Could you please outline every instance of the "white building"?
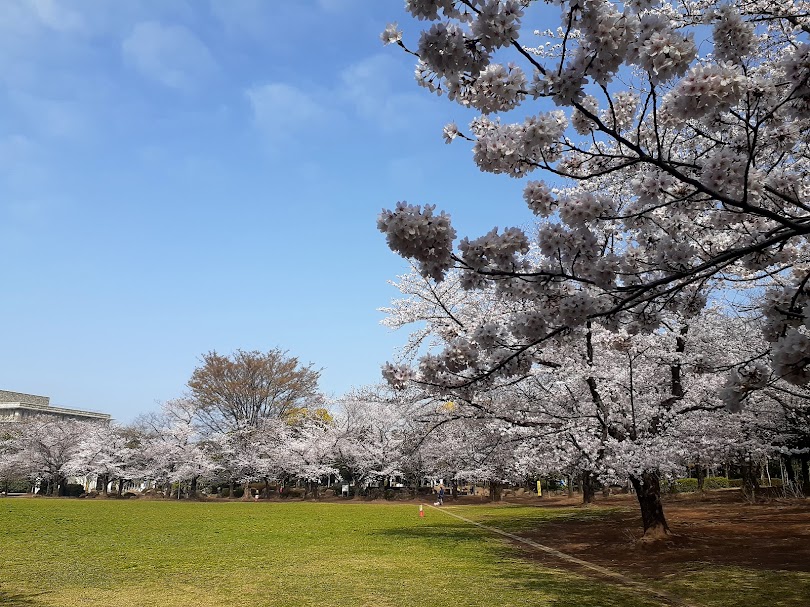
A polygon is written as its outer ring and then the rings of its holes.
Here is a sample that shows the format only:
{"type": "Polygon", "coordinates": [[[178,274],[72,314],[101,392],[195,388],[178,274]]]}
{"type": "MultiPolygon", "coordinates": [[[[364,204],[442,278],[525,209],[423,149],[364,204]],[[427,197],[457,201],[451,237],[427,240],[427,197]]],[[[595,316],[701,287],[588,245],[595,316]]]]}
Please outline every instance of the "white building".
{"type": "Polygon", "coordinates": [[[83,421],[96,421],[109,424],[112,415],[97,412],[61,407],[51,406],[49,397],[33,395],[15,392],[0,390],[0,422],[17,422],[33,416],[50,416],[62,419],[73,419],[83,421]]]}

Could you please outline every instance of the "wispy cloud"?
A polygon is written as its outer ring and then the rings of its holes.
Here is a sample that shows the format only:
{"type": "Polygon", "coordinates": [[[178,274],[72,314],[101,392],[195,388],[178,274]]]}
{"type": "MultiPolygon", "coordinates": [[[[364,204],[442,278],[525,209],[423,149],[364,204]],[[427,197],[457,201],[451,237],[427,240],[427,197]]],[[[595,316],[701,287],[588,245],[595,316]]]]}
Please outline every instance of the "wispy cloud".
{"type": "Polygon", "coordinates": [[[402,72],[402,66],[389,55],[377,54],[352,64],[340,73],[341,85],[339,92],[342,98],[352,106],[359,116],[373,122],[385,132],[392,132],[406,128],[414,122],[414,117],[428,110],[428,105],[423,94],[397,92],[394,88],[393,81],[397,74],[402,72]]]}
{"type": "Polygon", "coordinates": [[[146,77],[157,81],[169,87],[188,90],[195,88],[203,80],[216,70],[216,63],[207,47],[189,30],[184,26],[168,25],[153,21],[146,21],[136,24],[131,33],[122,43],[122,51],[126,61],[133,66],[146,77]]]}
{"type": "Polygon", "coordinates": [[[252,109],[254,122],[268,137],[271,141],[281,141],[302,133],[312,132],[326,125],[334,116],[334,112],[319,101],[317,96],[293,85],[281,82],[274,82],[249,88],[246,93],[252,109]]]}

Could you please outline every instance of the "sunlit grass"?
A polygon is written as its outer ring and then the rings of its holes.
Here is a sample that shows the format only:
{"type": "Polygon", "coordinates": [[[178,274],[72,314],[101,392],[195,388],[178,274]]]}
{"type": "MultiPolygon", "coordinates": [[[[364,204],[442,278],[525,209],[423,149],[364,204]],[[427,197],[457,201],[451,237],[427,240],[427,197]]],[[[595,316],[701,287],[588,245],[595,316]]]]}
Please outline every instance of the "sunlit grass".
{"type": "Polygon", "coordinates": [[[430,509],[422,520],[415,505],[284,503],[204,503],[82,500],[0,499],[0,603],[14,607],[85,605],[220,605],[234,601],[252,605],[418,605],[632,607],[659,604],[643,600],[637,593],[554,569],[542,568],[520,559],[510,546],[479,529],[430,509]]]}

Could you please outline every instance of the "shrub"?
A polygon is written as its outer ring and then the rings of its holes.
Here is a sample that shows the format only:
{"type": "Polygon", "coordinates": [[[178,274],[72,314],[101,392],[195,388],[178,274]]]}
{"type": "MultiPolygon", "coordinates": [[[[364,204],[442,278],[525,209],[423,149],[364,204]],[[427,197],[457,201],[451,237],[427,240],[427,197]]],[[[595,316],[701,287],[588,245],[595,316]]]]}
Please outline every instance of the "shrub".
{"type": "Polygon", "coordinates": [[[72,497],[78,497],[84,493],[84,486],[80,484],[72,483],[68,483],[65,488],[65,496],[72,497]]]}
{"type": "Polygon", "coordinates": [[[23,479],[19,479],[17,480],[12,480],[0,482],[0,492],[7,491],[10,493],[29,493],[31,486],[31,482],[23,479]]]}
{"type": "Polygon", "coordinates": [[[697,479],[691,478],[679,478],[673,480],[670,484],[670,491],[673,493],[687,493],[696,492],[698,489],[697,479]]]}
{"type": "Polygon", "coordinates": [[[725,488],[729,488],[729,479],[725,477],[707,477],[704,479],[703,490],[709,490],[725,488]]]}

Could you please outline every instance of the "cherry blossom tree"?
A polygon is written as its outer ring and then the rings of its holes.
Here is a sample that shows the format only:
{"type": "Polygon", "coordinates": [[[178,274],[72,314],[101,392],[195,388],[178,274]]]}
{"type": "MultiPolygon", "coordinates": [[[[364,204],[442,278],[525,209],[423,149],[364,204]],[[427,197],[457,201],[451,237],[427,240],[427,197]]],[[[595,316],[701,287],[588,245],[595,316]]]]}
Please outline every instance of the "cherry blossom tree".
{"type": "MultiPolygon", "coordinates": [[[[400,278],[398,285],[405,296],[388,307],[385,324],[395,328],[416,325],[400,355],[404,361],[418,359],[417,371],[406,364],[387,365],[383,372],[394,386],[419,386],[427,398],[449,401],[448,406],[435,408],[434,427],[456,425],[446,436],[465,436],[475,452],[499,454],[500,445],[510,445],[511,456],[492,468],[493,478],[519,477],[530,472],[577,474],[581,477],[585,502],[590,501],[597,484],[632,484],[638,497],[644,531],[649,538],[669,532],[660,497],[660,479],[680,474],[699,457],[704,465],[772,452],[773,437],[766,436],[763,425],[728,412],[724,393],[745,384],[750,389],[799,390],[778,377],[746,383],[724,377],[723,371],[736,367],[737,361],[762,347],[763,341],[748,319],[738,317],[717,303],[696,317],[686,318],[674,311],[662,316],[657,331],[632,333],[625,328],[607,328],[591,322],[571,329],[544,345],[542,360],[465,383],[452,381],[478,364],[482,346],[507,349],[530,330],[539,313],[530,302],[516,302],[491,285],[465,292],[462,273],[452,270],[440,284],[415,272],[400,278]],[[478,443],[489,434],[496,439],[478,443]]],[[[752,380],[755,368],[768,366],[757,358],[739,371],[752,380]]],[[[773,405],[755,409],[769,420],[775,420],[773,405]]],[[[452,448],[446,454],[458,459],[452,448]]]]}
{"type": "Polygon", "coordinates": [[[121,496],[124,480],[130,480],[139,473],[136,464],[138,452],[136,446],[137,440],[129,429],[117,425],[97,424],[87,429],[87,433],[82,436],[70,460],[65,464],[63,471],[72,476],[85,477],[97,475],[103,487],[102,491],[106,495],[112,481],[117,479],[118,495],[121,496]]]}
{"type": "Polygon", "coordinates": [[[87,435],[95,425],[94,423],[46,416],[37,416],[15,424],[14,433],[14,446],[17,453],[17,461],[23,463],[23,469],[32,481],[46,483],[47,492],[51,495],[64,495],[67,483],[68,470],[67,465],[77,452],[83,436],[87,435]]]}
{"type": "Polygon", "coordinates": [[[355,496],[362,496],[365,487],[387,483],[390,478],[403,476],[401,464],[408,447],[406,440],[409,428],[414,423],[413,409],[406,396],[383,386],[370,386],[352,391],[338,400],[335,421],[337,439],[334,449],[335,465],[345,480],[355,484],[355,496]]]}
{"type": "Polygon", "coordinates": [[[406,0],[407,11],[429,24],[413,47],[395,24],[381,35],[385,44],[395,44],[417,57],[417,84],[479,113],[466,130],[450,123],[443,132],[447,141],[462,140],[471,144],[475,163],[483,171],[524,179],[534,172],[545,179],[525,181],[524,200],[541,221],[535,237],[518,228],[494,229],[482,237],[458,241],[449,216],[431,207],[401,203],[379,215],[378,224],[392,250],[414,261],[420,273],[440,283],[452,268],[459,268],[462,287],[470,291],[492,288],[516,305],[531,304],[530,318],[519,310],[512,314],[521,331],[506,344],[482,326],[477,336],[422,361],[421,380],[458,389],[497,375],[508,377],[537,365],[551,342],[593,324],[633,333],[657,331],[672,312],[686,320],[702,312],[712,289],[750,285],[744,297],[765,321],[762,330],[770,355],[767,361],[776,376],[799,386],[810,381],[810,306],[808,302],[810,213],[807,135],[810,131],[810,19],[805,1],[752,0],[739,6],[710,0],[611,2],[607,0],[556,1],[561,9],[560,28],[526,33],[524,23],[536,23],[543,4],[513,0],[406,0]]]}
{"type": "Polygon", "coordinates": [[[170,497],[173,492],[173,484],[177,485],[177,496],[180,497],[182,483],[189,483],[189,496],[196,496],[199,481],[212,478],[219,467],[212,456],[212,448],[197,429],[195,416],[196,410],[195,404],[187,399],[175,399],[162,404],[160,413],[141,417],[137,423],[141,430],[142,438],[138,447],[143,467],[141,472],[142,478],[151,479],[159,486],[163,486],[166,497],[170,497]]]}

